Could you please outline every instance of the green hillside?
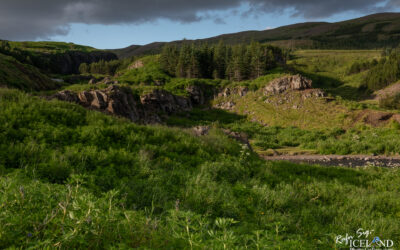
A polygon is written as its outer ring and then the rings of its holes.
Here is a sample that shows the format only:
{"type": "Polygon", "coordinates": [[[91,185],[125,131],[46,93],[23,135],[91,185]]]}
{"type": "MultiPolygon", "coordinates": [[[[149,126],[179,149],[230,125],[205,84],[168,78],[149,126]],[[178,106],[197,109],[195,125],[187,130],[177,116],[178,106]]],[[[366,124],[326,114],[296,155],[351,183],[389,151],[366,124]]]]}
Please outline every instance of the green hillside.
{"type": "MultiPolygon", "coordinates": [[[[371,49],[396,46],[400,43],[400,13],[381,13],[341,22],[334,23],[320,22],[302,23],[280,27],[271,30],[257,31],[248,31],[222,35],[210,38],[191,41],[187,40],[175,41],[170,43],[178,45],[195,42],[202,43],[217,43],[221,41],[229,44],[248,43],[255,41],[293,48],[324,49],[371,49]]],[[[120,59],[137,55],[156,53],[167,43],[153,43],[142,46],[133,46],[126,48],[117,50],[113,50],[120,59]]]]}
{"type": "Polygon", "coordinates": [[[0,86],[5,86],[11,88],[16,88],[24,90],[34,90],[36,91],[53,89],[57,88],[57,84],[49,78],[43,74],[36,68],[30,65],[21,63],[12,57],[0,54],[0,86]]]}
{"type": "Polygon", "coordinates": [[[33,42],[29,41],[21,42],[10,41],[9,43],[11,48],[34,52],[53,53],[64,53],[68,51],[72,51],[91,52],[97,50],[97,49],[88,46],[78,45],[73,43],[57,42],[44,41],[38,42],[33,42]]]}
{"type": "Polygon", "coordinates": [[[369,168],[361,169],[328,168],[324,167],[265,162],[217,130],[204,137],[195,137],[187,130],[157,126],[141,126],[92,111],[88,111],[77,105],[55,101],[50,102],[32,97],[15,90],[0,89],[0,202],[2,209],[0,215],[0,247],[35,248],[149,248],[153,249],[202,248],[220,249],[269,247],[289,249],[334,248],[340,246],[335,243],[335,236],[355,232],[359,227],[373,228],[380,237],[398,242],[400,226],[397,219],[400,208],[398,191],[400,178],[399,170],[369,168]]]}
{"type": "Polygon", "coordinates": [[[0,76],[0,249],[317,249],[345,249],[337,240],[338,235],[357,237],[357,229],[373,230],[375,234],[366,236],[371,243],[375,236],[392,240],[396,250],[400,241],[400,169],[395,163],[400,163],[400,87],[400,50],[396,48],[349,50],[355,43],[364,48],[396,45],[398,14],[381,14],[335,24],[323,23],[298,24],[268,31],[233,34],[209,39],[210,44],[182,41],[170,44],[154,43],[149,46],[136,46],[112,52],[66,43],[40,42],[0,42],[0,76]],[[323,166],[274,161],[267,157],[280,157],[286,161],[288,156],[299,157],[306,156],[319,157],[323,166]],[[354,157],[358,160],[342,165],[326,164],[332,155],[340,157],[354,157]],[[299,47],[343,48],[339,49],[288,49],[270,44],[299,47]],[[57,85],[50,77],[65,79],[64,83],[57,85]],[[372,159],[390,159],[379,166],[372,159]]]}

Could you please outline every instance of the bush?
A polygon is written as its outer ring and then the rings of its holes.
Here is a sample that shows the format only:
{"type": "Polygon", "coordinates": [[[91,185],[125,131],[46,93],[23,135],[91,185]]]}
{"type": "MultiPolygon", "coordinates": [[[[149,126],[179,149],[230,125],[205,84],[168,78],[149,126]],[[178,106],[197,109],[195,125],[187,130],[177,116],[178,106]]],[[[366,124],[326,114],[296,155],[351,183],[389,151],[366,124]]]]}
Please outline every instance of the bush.
{"type": "Polygon", "coordinates": [[[379,98],[379,105],[381,108],[390,109],[400,109],[400,93],[398,93],[394,95],[389,95],[381,98],[380,100],[379,98]]]}

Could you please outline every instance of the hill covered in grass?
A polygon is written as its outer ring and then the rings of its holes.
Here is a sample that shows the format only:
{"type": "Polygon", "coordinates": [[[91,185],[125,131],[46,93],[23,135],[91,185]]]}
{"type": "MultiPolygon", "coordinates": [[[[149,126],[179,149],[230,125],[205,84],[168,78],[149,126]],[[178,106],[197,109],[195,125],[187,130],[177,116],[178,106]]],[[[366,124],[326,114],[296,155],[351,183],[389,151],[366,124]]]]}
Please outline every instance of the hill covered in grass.
{"type": "Polygon", "coordinates": [[[24,55],[40,54],[63,55],[67,53],[92,53],[90,48],[80,46],[68,48],[68,44],[28,43],[24,45],[9,43],[6,50],[12,55],[0,55],[0,77],[8,88],[0,88],[0,248],[167,249],[340,249],[346,246],[335,241],[338,235],[355,235],[359,228],[372,230],[382,239],[400,240],[399,169],[365,166],[358,168],[325,167],[266,161],[264,155],[329,154],[397,155],[400,151],[399,112],[395,106],[381,107],[365,84],[368,75],[385,68],[384,60],[390,56],[378,50],[297,50],[289,55],[284,50],[264,44],[168,46],[161,54],[117,60],[80,63],[81,74],[76,76],[56,75],[61,78],[77,78],[77,84],[65,83],[55,90],[41,82],[47,79],[24,55]],[[138,118],[146,114],[158,115],[157,125],[123,116],[129,108],[136,108],[138,118]],[[63,97],[61,102],[53,98],[58,95],[63,97]]]}
{"type": "Polygon", "coordinates": [[[30,64],[38,68],[42,71],[48,74],[75,74],[79,73],[79,66],[83,63],[91,63],[101,61],[101,60],[108,61],[117,59],[117,56],[113,53],[95,49],[87,46],[77,45],[71,43],[53,42],[22,42],[0,41],[0,53],[13,57],[22,63],[30,64]]]}
{"type": "Polygon", "coordinates": [[[307,249],[340,247],[335,240],[336,235],[355,232],[359,227],[372,227],[381,238],[398,241],[400,225],[397,219],[399,210],[397,184],[400,177],[398,170],[380,169],[347,169],[265,162],[215,128],[207,136],[199,137],[193,135],[191,131],[159,126],[143,126],[84,109],[77,105],[56,101],[51,102],[27,95],[15,90],[0,89],[0,184],[2,211],[0,215],[0,247],[121,248],[250,248],[265,247],[307,249]]]}
{"type": "MultiPolygon", "coordinates": [[[[327,49],[372,49],[397,46],[400,42],[400,13],[381,13],[367,16],[351,20],[334,23],[321,22],[301,23],[276,28],[271,30],[257,31],[248,31],[230,34],[226,34],[211,38],[195,40],[196,41],[188,40],[175,41],[170,43],[180,46],[184,44],[195,42],[204,43],[217,43],[221,41],[228,44],[249,43],[255,41],[277,45],[290,48],[327,49]]],[[[123,49],[113,50],[119,58],[123,58],[145,54],[159,53],[161,49],[166,43],[159,42],[142,46],[134,45],[123,49]]]]}
{"type": "Polygon", "coordinates": [[[36,68],[33,66],[28,64],[24,64],[12,57],[4,55],[0,53],[0,86],[12,88],[16,88],[29,91],[36,91],[54,89],[58,87],[56,83],[51,80],[50,78],[43,74],[36,68]]]}

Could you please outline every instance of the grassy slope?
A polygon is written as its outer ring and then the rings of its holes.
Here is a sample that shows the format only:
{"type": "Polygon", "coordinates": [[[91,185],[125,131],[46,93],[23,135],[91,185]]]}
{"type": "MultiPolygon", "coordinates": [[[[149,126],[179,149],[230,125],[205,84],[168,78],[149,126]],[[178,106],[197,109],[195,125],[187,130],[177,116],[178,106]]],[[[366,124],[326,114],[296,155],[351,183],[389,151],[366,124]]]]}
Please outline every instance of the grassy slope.
{"type": "Polygon", "coordinates": [[[93,48],[88,46],[78,45],[72,43],[56,42],[43,41],[39,42],[33,42],[29,41],[25,42],[15,42],[11,41],[13,42],[9,42],[11,48],[17,48],[26,51],[34,52],[49,53],[64,53],[68,51],[74,51],[91,52],[97,50],[93,48]]]}
{"type": "MultiPolygon", "coordinates": [[[[385,127],[375,128],[365,126],[360,120],[359,113],[366,107],[378,108],[374,105],[366,105],[357,101],[364,96],[363,92],[358,90],[362,77],[365,72],[349,76],[345,74],[354,61],[363,61],[380,56],[378,51],[297,51],[295,57],[289,64],[297,70],[311,77],[314,81],[314,86],[322,88],[330,94],[337,97],[337,101],[327,102],[317,99],[304,100],[297,94],[279,96],[268,98],[268,103],[260,90],[272,80],[289,73],[282,69],[274,69],[269,75],[261,77],[255,80],[236,83],[226,81],[199,79],[183,79],[171,78],[161,71],[157,65],[155,56],[146,57],[141,60],[146,64],[143,68],[120,71],[117,78],[123,85],[131,87],[134,93],[139,95],[150,91],[155,88],[162,88],[178,95],[186,95],[185,87],[189,85],[200,85],[218,89],[224,86],[246,86],[253,91],[244,97],[232,96],[228,99],[235,102],[237,115],[222,111],[197,109],[190,113],[172,117],[167,121],[168,125],[183,127],[214,124],[219,127],[229,128],[241,132],[246,132],[250,137],[253,147],[260,153],[265,153],[273,149],[286,153],[355,154],[387,154],[391,155],[400,152],[400,148],[398,128],[395,124],[389,123],[385,127]],[[154,80],[165,82],[163,86],[154,86],[154,80]],[[254,120],[272,127],[259,126],[254,120]],[[288,100],[281,103],[282,98],[288,100]]],[[[92,89],[105,88],[105,85],[77,85],[66,86],[66,89],[77,91],[92,89]]],[[[218,97],[214,102],[228,101],[218,97]]]]}
{"type": "Polygon", "coordinates": [[[156,126],[140,126],[95,112],[86,110],[76,105],[55,101],[49,102],[31,97],[14,90],[0,89],[0,204],[8,208],[0,210],[0,247],[51,247],[74,248],[132,247],[173,249],[180,248],[257,248],[257,246],[288,249],[335,249],[334,237],[339,234],[354,233],[359,227],[371,229],[383,239],[400,240],[400,224],[398,219],[400,211],[399,195],[400,171],[369,168],[363,169],[347,169],[304,166],[284,163],[267,163],[248,153],[217,130],[213,130],[209,136],[197,138],[182,130],[156,126]]]}
{"type": "Polygon", "coordinates": [[[12,88],[16,88],[24,90],[37,90],[35,91],[53,89],[57,87],[56,83],[55,83],[50,79],[46,76],[41,73],[38,69],[30,65],[24,64],[21,63],[12,57],[0,54],[0,86],[6,86],[12,88]]]}
{"type": "Polygon", "coordinates": [[[294,59],[288,63],[297,70],[308,76],[315,81],[314,82],[313,87],[321,88],[335,96],[339,96],[345,99],[357,101],[364,98],[365,94],[357,89],[361,86],[366,72],[362,72],[357,74],[347,75],[347,71],[355,61],[362,62],[367,62],[381,57],[381,50],[299,50],[294,53],[294,59]]]}
{"type": "Polygon", "coordinates": [[[234,84],[233,85],[246,85],[255,90],[244,97],[234,95],[228,98],[217,98],[213,103],[232,101],[236,104],[235,109],[237,116],[224,112],[196,110],[190,113],[190,117],[176,116],[169,119],[168,124],[178,126],[189,126],[214,124],[241,132],[246,132],[250,137],[253,147],[260,153],[269,153],[271,148],[284,153],[356,154],[398,154],[400,150],[398,127],[395,123],[389,123],[383,127],[375,128],[366,125],[359,121],[359,113],[368,108],[378,109],[377,104],[370,102],[367,106],[363,100],[366,96],[365,91],[358,89],[366,72],[350,75],[345,74],[354,61],[371,60],[380,56],[380,51],[337,51],[305,50],[307,51],[296,51],[294,59],[289,62],[290,66],[313,79],[313,85],[324,90],[329,94],[336,97],[337,101],[329,102],[318,99],[303,100],[297,93],[266,98],[260,89],[272,79],[281,76],[284,72],[262,77],[254,81],[234,84]],[[258,125],[252,120],[271,126],[267,127],[258,125]]]}

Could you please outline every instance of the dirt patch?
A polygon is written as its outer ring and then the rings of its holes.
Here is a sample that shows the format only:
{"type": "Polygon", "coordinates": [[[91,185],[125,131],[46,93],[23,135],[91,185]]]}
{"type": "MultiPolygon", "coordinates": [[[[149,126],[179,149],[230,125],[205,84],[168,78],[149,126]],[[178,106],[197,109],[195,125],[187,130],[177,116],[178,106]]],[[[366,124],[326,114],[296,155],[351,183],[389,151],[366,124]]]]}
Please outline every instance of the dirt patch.
{"type": "Polygon", "coordinates": [[[400,157],[398,156],[391,157],[383,156],[357,155],[299,155],[289,156],[291,155],[280,155],[278,156],[262,156],[265,160],[272,161],[288,161],[294,163],[328,166],[335,166],[354,167],[375,166],[379,167],[396,168],[400,167],[400,157]]]}
{"type": "Polygon", "coordinates": [[[363,110],[358,113],[357,114],[354,120],[354,123],[357,123],[361,122],[372,126],[377,127],[385,126],[391,119],[394,115],[393,113],[384,112],[380,111],[368,110],[363,110]]]}

